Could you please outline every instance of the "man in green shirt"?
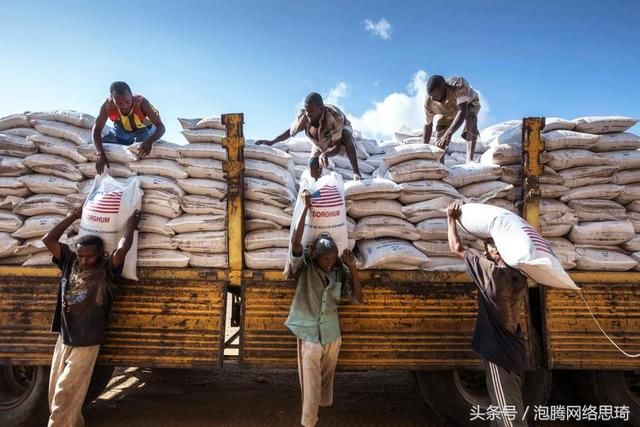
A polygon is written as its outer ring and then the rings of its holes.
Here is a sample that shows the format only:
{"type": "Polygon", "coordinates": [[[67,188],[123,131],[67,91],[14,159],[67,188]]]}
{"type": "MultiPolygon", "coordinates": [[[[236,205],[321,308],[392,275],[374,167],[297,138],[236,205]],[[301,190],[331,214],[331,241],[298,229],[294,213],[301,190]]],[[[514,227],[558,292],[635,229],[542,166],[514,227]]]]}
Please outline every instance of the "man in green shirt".
{"type": "Polygon", "coordinates": [[[315,426],[318,420],[318,407],[323,406],[331,406],[333,402],[333,382],[341,341],[338,311],[341,296],[351,297],[356,303],[363,303],[363,297],[354,255],[349,249],[345,249],[340,260],[336,243],[328,234],[321,234],[311,246],[309,253],[304,253],[302,239],[307,213],[311,206],[311,194],[305,190],[302,194],[305,204],[291,239],[292,271],[298,271],[297,289],[285,324],[297,338],[298,368],[302,393],[303,406],[301,424],[306,427],[315,426]]]}

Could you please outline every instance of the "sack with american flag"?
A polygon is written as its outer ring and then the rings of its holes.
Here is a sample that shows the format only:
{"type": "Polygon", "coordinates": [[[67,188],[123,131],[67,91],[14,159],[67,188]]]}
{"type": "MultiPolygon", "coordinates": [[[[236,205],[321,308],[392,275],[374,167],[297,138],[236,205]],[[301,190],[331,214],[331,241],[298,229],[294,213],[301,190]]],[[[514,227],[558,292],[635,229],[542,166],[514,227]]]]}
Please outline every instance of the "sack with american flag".
{"type": "MultiPolygon", "coordinates": [[[[79,236],[88,235],[97,235],[103,239],[105,251],[109,256],[113,253],[124,234],[126,222],[136,209],[141,209],[142,193],[138,177],[132,177],[122,181],[118,181],[106,173],[102,175],[97,175],[85,201],[80,226],[79,236]]],[[[136,272],[138,231],[134,235],[133,243],[126,257],[122,275],[125,279],[138,280],[136,272]]]]}

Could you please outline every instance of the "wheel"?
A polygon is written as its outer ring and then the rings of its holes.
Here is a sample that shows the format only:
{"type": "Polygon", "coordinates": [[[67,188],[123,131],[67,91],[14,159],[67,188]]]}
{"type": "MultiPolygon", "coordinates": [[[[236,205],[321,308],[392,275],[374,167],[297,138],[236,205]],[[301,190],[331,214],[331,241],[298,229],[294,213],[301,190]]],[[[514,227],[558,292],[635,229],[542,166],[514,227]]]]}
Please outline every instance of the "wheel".
{"type": "Polygon", "coordinates": [[[83,406],[87,406],[100,396],[103,392],[112,378],[114,367],[100,365],[96,365],[93,372],[91,382],[88,389],[83,406]]]}
{"type": "Polygon", "coordinates": [[[44,366],[15,366],[5,365],[0,367],[0,425],[7,427],[19,426],[29,420],[37,421],[40,426],[44,424],[48,413],[47,394],[48,390],[49,368],[44,366]]]}
{"type": "MultiPolygon", "coordinates": [[[[472,407],[477,405],[484,410],[491,404],[489,394],[486,385],[485,372],[480,370],[454,370],[452,371],[419,371],[415,373],[418,387],[425,401],[442,420],[453,425],[468,426],[470,421],[472,407]]],[[[527,371],[523,383],[523,397],[525,405],[543,404],[548,398],[551,390],[551,373],[547,370],[538,370],[534,371],[527,371]]],[[[490,425],[475,419],[473,425],[490,425]]]]}
{"type": "Polygon", "coordinates": [[[575,371],[573,377],[579,394],[584,404],[593,405],[598,405],[627,406],[629,409],[629,421],[625,422],[621,420],[608,421],[608,425],[617,426],[627,425],[640,426],[640,371],[575,371]]]}

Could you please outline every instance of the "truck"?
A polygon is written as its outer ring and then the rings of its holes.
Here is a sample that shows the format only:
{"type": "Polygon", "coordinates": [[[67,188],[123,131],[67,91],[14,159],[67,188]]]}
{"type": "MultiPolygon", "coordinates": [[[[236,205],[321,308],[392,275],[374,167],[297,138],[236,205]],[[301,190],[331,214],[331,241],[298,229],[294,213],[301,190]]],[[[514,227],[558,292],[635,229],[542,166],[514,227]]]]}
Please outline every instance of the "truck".
{"type": "MultiPolygon", "coordinates": [[[[294,280],[285,280],[282,271],[246,269],[244,262],[244,217],[243,192],[244,158],[243,113],[222,115],[227,134],[223,141],[229,158],[222,165],[228,182],[227,207],[228,268],[138,269],[139,282],[122,282],[114,303],[107,334],[85,403],[90,403],[106,387],[115,366],[196,369],[224,369],[224,360],[233,359],[242,367],[275,368],[296,368],[296,340],[284,325],[295,289],[294,280]],[[225,340],[225,332],[237,325],[240,331],[225,340]],[[227,355],[229,349],[237,349],[237,355],[227,355]]],[[[469,425],[471,407],[486,408],[490,403],[480,359],[470,347],[477,306],[477,290],[467,273],[449,272],[365,270],[361,272],[366,305],[340,305],[340,320],[343,339],[338,368],[344,370],[412,370],[420,395],[448,425],[469,425]]],[[[570,383],[586,404],[626,406],[635,425],[640,425],[640,360],[625,357],[604,337],[578,292],[531,285],[521,313],[521,323],[527,345],[527,369],[522,387],[526,405],[542,405],[549,397],[553,378],[570,383]]],[[[49,330],[60,273],[54,268],[0,266],[0,426],[15,426],[46,411],[48,368],[56,338],[49,330]]],[[[570,273],[604,330],[630,353],[640,352],[640,272],[575,271],[570,273]]],[[[535,227],[539,227],[539,180],[542,170],[538,159],[545,146],[540,134],[544,126],[544,117],[523,118],[523,217],[535,227]]]]}

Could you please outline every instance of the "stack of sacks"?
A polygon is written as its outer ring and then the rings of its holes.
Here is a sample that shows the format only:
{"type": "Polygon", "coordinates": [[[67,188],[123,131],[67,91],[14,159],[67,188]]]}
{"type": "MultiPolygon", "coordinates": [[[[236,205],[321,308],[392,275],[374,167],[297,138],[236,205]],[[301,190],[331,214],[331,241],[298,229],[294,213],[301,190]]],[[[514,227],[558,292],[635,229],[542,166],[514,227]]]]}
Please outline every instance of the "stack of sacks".
{"type": "MultiPolygon", "coordinates": [[[[163,142],[156,142],[148,156],[129,165],[132,170],[140,175],[141,185],[144,191],[143,202],[143,213],[140,224],[139,266],[159,266],[158,259],[171,260],[170,266],[181,267],[226,268],[228,264],[226,226],[226,197],[227,186],[222,170],[222,163],[226,158],[226,150],[221,144],[226,132],[219,117],[199,119],[178,119],[183,129],[182,133],[189,144],[180,145],[163,142]]],[[[139,148],[137,144],[127,148],[130,152],[137,153],[139,148]]]]}
{"type": "Polygon", "coordinates": [[[631,269],[639,264],[633,256],[634,252],[640,251],[639,226],[640,215],[634,209],[639,203],[633,203],[640,198],[640,137],[625,132],[638,121],[623,117],[587,117],[569,121],[549,118],[543,134],[546,150],[541,156],[544,172],[541,182],[542,199],[540,205],[542,235],[547,238],[566,269],[623,271],[631,269]]]}
{"type": "Polygon", "coordinates": [[[245,165],[244,202],[245,208],[245,265],[251,269],[284,269],[286,263],[289,244],[290,229],[293,210],[297,196],[294,163],[291,154],[277,148],[264,145],[247,144],[244,151],[245,165]]]}

